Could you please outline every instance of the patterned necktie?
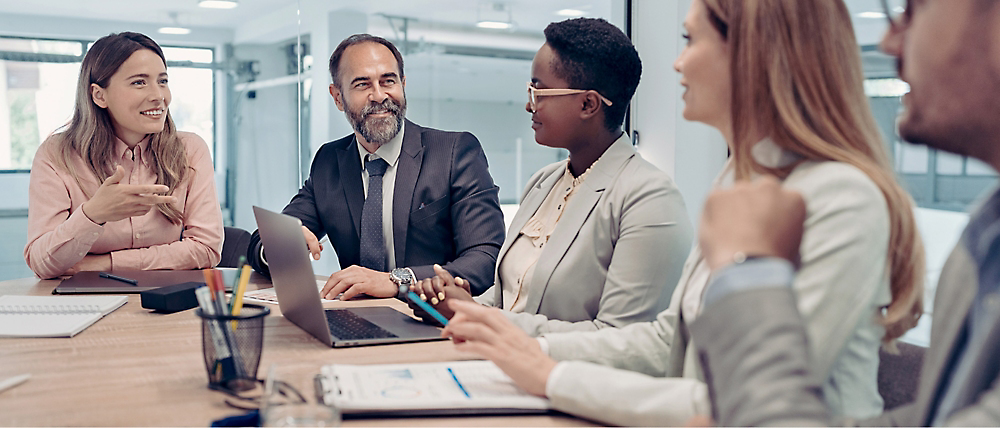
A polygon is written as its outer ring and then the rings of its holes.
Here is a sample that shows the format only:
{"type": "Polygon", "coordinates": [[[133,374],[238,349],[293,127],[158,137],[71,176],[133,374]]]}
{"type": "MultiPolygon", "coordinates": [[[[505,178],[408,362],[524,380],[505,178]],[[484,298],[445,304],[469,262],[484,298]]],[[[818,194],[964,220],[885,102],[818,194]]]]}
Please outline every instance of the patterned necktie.
{"type": "Polygon", "coordinates": [[[369,180],[367,196],[362,209],[360,240],[360,262],[361,266],[380,272],[386,272],[388,258],[383,233],[382,217],[383,213],[382,201],[383,197],[383,177],[388,167],[386,160],[379,159],[367,159],[365,168],[368,172],[369,180]]]}

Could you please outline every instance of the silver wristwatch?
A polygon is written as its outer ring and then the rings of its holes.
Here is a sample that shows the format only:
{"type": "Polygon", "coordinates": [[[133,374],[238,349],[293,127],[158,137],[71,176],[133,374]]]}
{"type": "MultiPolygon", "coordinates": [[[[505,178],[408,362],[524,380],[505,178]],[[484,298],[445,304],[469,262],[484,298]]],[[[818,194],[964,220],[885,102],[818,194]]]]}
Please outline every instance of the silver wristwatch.
{"type": "Polygon", "coordinates": [[[397,298],[402,299],[405,293],[409,291],[409,287],[414,284],[416,280],[414,272],[409,268],[397,268],[390,271],[390,280],[401,290],[397,292],[397,298]]]}

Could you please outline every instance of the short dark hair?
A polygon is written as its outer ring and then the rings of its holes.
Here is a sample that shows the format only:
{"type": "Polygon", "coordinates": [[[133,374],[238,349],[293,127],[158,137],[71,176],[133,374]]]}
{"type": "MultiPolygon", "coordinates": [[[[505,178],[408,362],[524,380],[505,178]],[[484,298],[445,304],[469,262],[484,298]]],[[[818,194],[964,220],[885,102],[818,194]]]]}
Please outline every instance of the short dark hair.
{"type": "Polygon", "coordinates": [[[387,47],[396,59],[398,66],[400,79],[404,78],[403,67],[403,59],[401,54],[391,42],[384,38],[364,33],[350,36],[342,41],[333,52],[329,61],[329,69],[333,84],[339,88],[340,84],[338,74],[340,61],[343,54],[346,49],[351,46],[363,43],[377,43],[387,47]]]}
{"type": "Polygon", "coordinates": [[[553,64],[553,70],[557,76],[566,80],[573,89],[595,90],[613,102],[605,110],[605,126],[612,131],[620,129],[629,103],[639,83],[641,72],[641,61],[637,52],[630,40],[622,31],[607,21],[597,18],[577,18],[549,24],[544,31],[546,42],[555,52],[557,59],[553,64]]]}

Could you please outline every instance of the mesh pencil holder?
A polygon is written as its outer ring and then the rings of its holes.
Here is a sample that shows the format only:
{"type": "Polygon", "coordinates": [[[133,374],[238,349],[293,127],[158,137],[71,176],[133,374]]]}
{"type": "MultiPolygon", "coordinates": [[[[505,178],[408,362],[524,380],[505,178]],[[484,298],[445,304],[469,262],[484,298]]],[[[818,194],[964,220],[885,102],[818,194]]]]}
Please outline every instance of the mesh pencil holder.
{"type": "Polygon", "coordinates": [[[209,382],[209,388],[223,390],[237,391],[254,387],[262,351],[264,327],[264,318],[271,313],[269,308],[255,305],[244,305],[239,315],[209,315],[199,308],[195,312],[202,320],[202,333],[203,355],[209,382]]]}

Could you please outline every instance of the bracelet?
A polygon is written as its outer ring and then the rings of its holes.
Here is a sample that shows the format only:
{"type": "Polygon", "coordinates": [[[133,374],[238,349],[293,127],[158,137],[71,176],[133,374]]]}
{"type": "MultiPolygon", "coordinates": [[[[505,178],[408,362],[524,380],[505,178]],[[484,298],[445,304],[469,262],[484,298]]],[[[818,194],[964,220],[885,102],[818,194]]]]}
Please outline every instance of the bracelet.
{"type": "Polygon", "coordinates": [[[738,251],[733,254],[732,259],[733,264],[742,264],[749,261],[760,258],[767,257],[765,256],[748,255],[748,254],[742,251],[738,251]]]}

